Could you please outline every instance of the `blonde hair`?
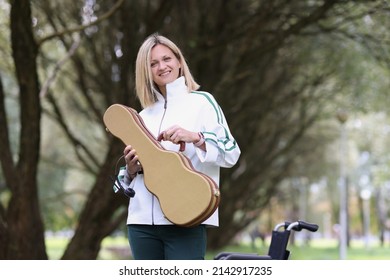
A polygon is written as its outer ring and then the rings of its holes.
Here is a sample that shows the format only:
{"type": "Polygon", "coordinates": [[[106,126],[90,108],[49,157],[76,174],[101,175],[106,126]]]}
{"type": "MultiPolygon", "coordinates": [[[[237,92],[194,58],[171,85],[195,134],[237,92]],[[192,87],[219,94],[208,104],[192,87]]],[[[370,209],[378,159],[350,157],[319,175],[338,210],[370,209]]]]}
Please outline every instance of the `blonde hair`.
{"type": "Polygon", "coordinates": [[[189,91],[197,90],[200,86],[195,81],[191,73],[183,55],[177,45],[167,38],[156,33],[148,36],[141,46],[137,54],[135,74],[135,84],[137,96],[143,108],[150,106],[157,101],[156,92],[158,92],[158,88],[153,81],[151,69],[150,55],[152,48],[158,45],[163,45],[169,48],[180,62],[181,66],[180,75],[184,76],[187,87],[189,91]]]}

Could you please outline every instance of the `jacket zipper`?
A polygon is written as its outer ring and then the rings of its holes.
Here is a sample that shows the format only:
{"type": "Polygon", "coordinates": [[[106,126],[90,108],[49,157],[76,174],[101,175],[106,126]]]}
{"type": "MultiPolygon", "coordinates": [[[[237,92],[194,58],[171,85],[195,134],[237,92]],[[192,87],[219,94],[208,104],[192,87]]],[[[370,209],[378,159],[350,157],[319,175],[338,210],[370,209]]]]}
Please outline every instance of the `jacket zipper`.
{"type": "Polygon", "coordinates": [[[167,98],[165,98],[164,105],[164,110],[160,123],[158,131],[157,137],[160,135],[161,131],[162,124],[165,117],[166,112],[167,108],[167,98]]]}

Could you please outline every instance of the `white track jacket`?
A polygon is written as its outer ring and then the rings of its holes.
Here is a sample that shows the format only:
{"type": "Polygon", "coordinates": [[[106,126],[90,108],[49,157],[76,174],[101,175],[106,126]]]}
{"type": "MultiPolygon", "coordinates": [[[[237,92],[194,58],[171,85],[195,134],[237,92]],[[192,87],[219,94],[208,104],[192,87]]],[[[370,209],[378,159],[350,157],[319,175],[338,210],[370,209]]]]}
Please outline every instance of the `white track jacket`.
{"type": "MultiPolygon", "coordinates": [[[[224,115],[220,107],[212,95],[206,92],[200,91],[196,91],[189,93],[185,83],[184,77],[181,77],[166,86],[167,92],[167,96],[166,100],[162,95],[157,94],[158,101],[140,112],[140,115],[149,131],[157,138],[160,133],[173,125],[177,125],[187,130],[195,132],[202,132],[205,138],[207,152],[195,147],[192,143],[186,143],[183,154],[189,158],[193,166],[196,170],[205,174],[212,178],[219,187],[220,173],[220,167],[229,168],[236,164],[239,158],[241,151],[230,131],[224,115]]],[[[167,225],[172,223],[165,218],[160,206],[158,199],[151,193],[145,187],[143,175],[139,173],[130,183],[128,187],[134,188],[136,195],[130,199],[128,211],[127,224],[167,225]]],[[[202,224],[212,226],[219,226],[218,209],[202,224]]],[[[173,143],[169,141],[162,141],[161,144],[166,150],[179,151],[179,145],[173,143]]]]}

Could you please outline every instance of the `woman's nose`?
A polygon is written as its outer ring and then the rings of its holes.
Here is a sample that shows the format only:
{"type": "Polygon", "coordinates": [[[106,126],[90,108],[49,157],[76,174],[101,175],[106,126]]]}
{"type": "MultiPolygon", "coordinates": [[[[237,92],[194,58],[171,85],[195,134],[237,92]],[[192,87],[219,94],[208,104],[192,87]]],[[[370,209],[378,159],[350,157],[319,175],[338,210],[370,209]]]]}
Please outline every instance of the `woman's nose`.
{"type": "Polygon", "coordinates": [[[159,70],[167,68],[166,67],[166,63],[163,61],[161,61],[158,65],[159,70]]]}

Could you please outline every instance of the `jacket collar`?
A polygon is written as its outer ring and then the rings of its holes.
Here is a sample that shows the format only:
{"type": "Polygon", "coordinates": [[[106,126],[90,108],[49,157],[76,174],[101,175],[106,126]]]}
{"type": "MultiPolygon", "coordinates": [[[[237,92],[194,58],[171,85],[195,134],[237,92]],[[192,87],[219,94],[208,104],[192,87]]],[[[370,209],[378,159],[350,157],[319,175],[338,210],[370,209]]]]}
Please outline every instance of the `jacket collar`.
{"type": "MultiPolygon", "coordinates": [[[[166,84],[167,99],[175,98],[176,97],[180,97],[180,95],[184,93],[188,93],[188,89],[185,83],[184,75],[180,77],[167,85],[166,84]]],[[[156,94],[158,101],[165,101],[165,99],[162,95],[161,93],[157,92],[156,94]]]]}

